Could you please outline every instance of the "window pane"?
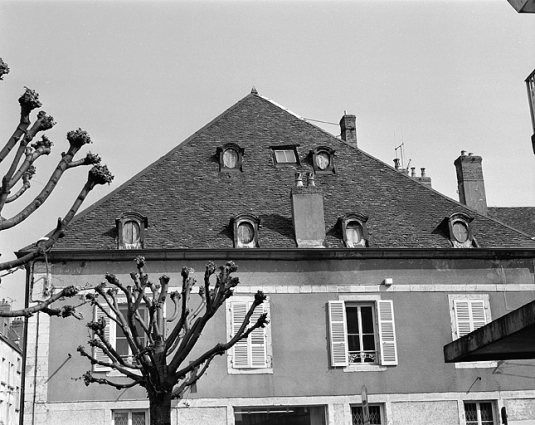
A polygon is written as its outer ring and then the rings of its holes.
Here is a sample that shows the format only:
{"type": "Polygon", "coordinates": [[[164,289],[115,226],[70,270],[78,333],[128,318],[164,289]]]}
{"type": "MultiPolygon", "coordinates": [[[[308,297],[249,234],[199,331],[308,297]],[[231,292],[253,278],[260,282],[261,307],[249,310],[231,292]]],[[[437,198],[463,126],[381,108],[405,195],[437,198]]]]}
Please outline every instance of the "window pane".
{"type": "Polygon", "coordinates": [[[362,331],[367,334],[372,333],[373,335],[374,329],[373,322],[374,322],[372,306],[363,306],[362,308],[361,306],[362,327],[362,331]]]}
{"type": "Polygon", "coordinates": [[[227,149],[223,154],[223,163],[225,167],[230,168],[234,168],[237,166],[238,160],[238,153],[233,149],[227,149]]]}
{"type": "Polygon", "coordinates": [[[321,406],[270,406],[259,408],[235,408],[235,424],[239,425],[325,425],[325,408],[321,406]]]}
{"type": "Polygon", "coordinates": [[[139,236],[140,232],[139,225],[137,222],[133,221],[128,221],[124,223],[123,228],[123,242],[127,244],[133,244],[138,242],[139,240],[139,236]]]}
{"type": "Polygon", "coordinates": [[[143,412],[133,412],[132,415],[132,425],[145,425],[145,413],[143,412]]]}
{"type": "Polygon", "coordinates": [[[252,242],[254,238],[254,229],[250,222],[243,222],[238,225],[238,241],[243,244],[248,244],[252,242]]]}
{"type": "Polygon", "coordinates": [[[487,402],[485,403],[479,403],[480,409],[481,421],[482,425],[486,425],[488,424],[492,425],[494,423],[493,420],[492,404],[487,402]]]}
{"type": "Polygon", "coordinates": [[[126,338],[116,338],[116,350],[118,354],[122,357],[126,357],[129,356],[129,347],[126,338]]]}
{"type": "Polygon", "coordinates": [[[359,336],[357,335],[348,335],[348,347],[349,351],[360,351],[360,345],[359,336]]]}
{"type": "Polygon", "coordinates": [[[291,150],[274,150],[275,154],[276,162],[279,163],[297,163],[296,158],[294,150],[290,149],[291,150]]]}
{"type": "MultiPolygon", "coordinates": [[[[373,406],[369,406],[369,417],[371,425],[382,425],[381,418],[381,411],[380,406],[375,406],[371,405],[373,406]]],[[[363,411],[362,406],[351,406],[352,422],[353,425],[364,425],[363,411]]]]}
{"type": "Polygon", "coordinates": [[[468,240],[468,230],[465,224],[457,221],[453,225],[453,230],[454,236],[457,240],[458,241],[462,243],[468,240]]]}
{"type": "Polygon", "coordinates": [[[114,424],[117,425],[128,425],[128,413],[126,412],[114,412],[114,424]]]}
{"type": "Polygon", "coordinates": [[[346,237],[347,241],[350,245],[354,245],[359,243],[362,240],[363,236],[362,227],[359,223],[355,221],[352,221],[347,224],[346,229],[346,237]]]}
{"type": "Polygon", "coordinates": [[[349,306],[350,307],[346,307],[346,311],[347,327],[348,333],[357,334],[358,334],[359,330],[358,323],[358,308],[349,306]]]}
{"type": "Polygon", "coordinates": [[[373,334],[369,335],[363,335],[363,349],[366,351],[375,351],[375,339],[373,334]]]}
{"type": "Polygon", "coordinates": [[[466,403],[464,404],[465,410],[466,424],[469,425],[478,425],[477,412],[476,404],[474,403],[466,403]]]}

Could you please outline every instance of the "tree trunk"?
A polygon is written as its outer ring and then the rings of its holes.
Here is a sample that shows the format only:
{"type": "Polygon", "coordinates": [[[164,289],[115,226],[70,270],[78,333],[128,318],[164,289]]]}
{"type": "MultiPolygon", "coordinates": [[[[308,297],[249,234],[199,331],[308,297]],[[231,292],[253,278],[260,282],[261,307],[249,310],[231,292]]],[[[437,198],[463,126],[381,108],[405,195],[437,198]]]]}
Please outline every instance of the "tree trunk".
{"type": "Polygon", "coordinates": [[[149,394],[150,410],[150,425],[171,425],[171,408],[172,392],[170,391],[163,394],[149,394]]]}

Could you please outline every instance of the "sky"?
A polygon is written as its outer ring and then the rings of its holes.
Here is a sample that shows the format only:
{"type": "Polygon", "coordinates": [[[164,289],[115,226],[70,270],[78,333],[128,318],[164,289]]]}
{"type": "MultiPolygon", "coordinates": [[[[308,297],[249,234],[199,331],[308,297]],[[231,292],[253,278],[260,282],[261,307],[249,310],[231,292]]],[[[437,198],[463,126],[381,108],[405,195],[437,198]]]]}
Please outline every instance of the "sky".
{"type": "MultiPolygon", "coordinates": [[[[404,143],[404,166],[425,167],[434,189],[458,201],[456,176],[453,162],[463,150],[482,156],[488,206],[535,206],[535,170],[530,138],[533,133],[524,79],[535,69],[535,14],[518,14],[506,0],[286,1],[257,0],[241,1],[14,1],[0,0],[0,55],[12,69],[0,84],[0,134],[6,142],[17,125],[20,111],[17,100],[26,86],[38,91],[44,110],[53,116],[58,125],[46,133],[56,145],[50,157],[39,162],[31,193],[2,214],[7,218],[26,205],[45,184],[62,151],[67,150],[66,133],[79,127],[89,132],[94,144],[80,152],[97,152],[116,177],[111,186],[97,187],[86,201],[85,208],[142,170],[255,89],[261,94],[336,136],[340,131],[338,123],[344,112],[357,115],[358,147],[392,166],[396,147],[404,143]]],[[[1,232],[0,245],[3,260],[14,258],[12,252],[44,236],[67,211],[86,180],[87,169],[77,168],[66,173],[51,197],[32,217],[11,231],[1,232]]],[[[13,301],[14,307],[24,304],[24,272],[1,278],[0,297],[13,301]]]]}

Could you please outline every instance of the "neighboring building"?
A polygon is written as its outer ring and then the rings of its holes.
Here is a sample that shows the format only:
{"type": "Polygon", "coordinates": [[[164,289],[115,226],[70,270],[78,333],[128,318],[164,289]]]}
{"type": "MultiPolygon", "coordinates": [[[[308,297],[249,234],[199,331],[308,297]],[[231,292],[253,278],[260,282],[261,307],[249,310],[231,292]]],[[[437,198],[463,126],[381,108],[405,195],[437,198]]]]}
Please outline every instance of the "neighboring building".
{"type": "MultiPolygon", "coordinates": [[[[445,344],[535,299],[533,234],[492,219],[486,205],[480,157],[463,154],[455,161],[462,204],[431,189],[429,177],[386,165],[357,148],[356,116],[345,115],[340,122],[341,140],[334,137],[253,91],[169,153],[75,218],[63,240],[30,273],[33,297],[68,284],[99,283],[106,272],[114,272],[124,283],[129,281],[135,255],[145,255],[152,278],[164,273],[178,286],[183,265],[194,267],[200,283],[206,261],[237,261],[241,285],[205,331],[198,350],[228,339],[240,312],[260,288],[268,295],[269,328],[255,339],[217,359],[192,392],[173,411],[173,423],[224,425],[280,424],[319,425],[363,424],[362,386],[366,385],[372,424],[499,425],[502,409],[508,413],[509,425],[535,425],[535,361],[445,364],[442,351],[445,344]]],[[[29,320],[24,425],[68,423],[75,411],[77,424],[147,424],[148,404],[143,388],[120,390],[74,380],[92,366],[75,352],[90,337],[82,321],[53,318],[40,314],[29,320]]],[[[104,377],[114,374],[102,368],[94,372],[104,377]]],[[[81,308],[88,320],[93,311],[81,308]]]]}
{"type": "MultiPolygon", "coordinates": [[[[19,425],[20,402],[22,367],[22,352],[19,345],[20,337],[18,337],[17,328],[22,322],[21,320],[11,320],[4,317],[0,317],[0,325],[1,325],[0,338],[0,425],[19,425]],[[12,324],[16,325],[13,328],[12,324]]],[[[0,311],[10,311],[11,305],[4,298],[0,303],[0,311]]]]}

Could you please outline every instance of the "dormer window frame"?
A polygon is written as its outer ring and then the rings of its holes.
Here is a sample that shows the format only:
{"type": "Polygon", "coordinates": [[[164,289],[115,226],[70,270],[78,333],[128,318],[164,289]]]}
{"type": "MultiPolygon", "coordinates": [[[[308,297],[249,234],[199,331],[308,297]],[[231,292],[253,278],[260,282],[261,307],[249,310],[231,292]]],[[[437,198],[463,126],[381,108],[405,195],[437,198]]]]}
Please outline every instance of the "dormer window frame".
{"type": "Polygon", "coordinates": [[[312,163],[315,174],[331,174],[335,173],[334,159],[335,155],[335,150],[327,146],[320,146],[315,149],[310,151],[312,159],[312,163]],[[326,157],[328,159],[328,163],[325,165],[324,161],[326,157]]]}
{"type": "Polygon", "coordinates": [[[242,171],[243,164],[244,148],[241,148],[238,144],[234,143],[225,143],[222,147],[218,147],[216,151],[217,156],[219,161],[219,172],[233,172],[242,171]],[[237,155],[236,161],[234,166],[229,168],[226,155],[232,151],[237,155]]]}
{"type": "Polygon", "coordinates": [[[273,162],[276,167],[299,166],[301,165],[300,162],[297,148],[301,145],[298,144],[287,144],[283,145],[279,145],[269,146],[272,150],[273,162]],[[293,152],[294,158],[295,156],[295,161],[280,161],[281,155],[277,155],[277,152],[282,152],[285,157],[289,151],[293,152]]]}
{"type": "Polygon", "coordinates": [[[473,234],[470,224],[474,218],[464,213],[454,213],[447,218],[448,227],[449,233],[449,238],[451,243],[454,248],[470,248],[478,246],[473,234]],[[466,232],[466,238],[462,238],[458,236],[460,228],[462,230],[463,227],[466,232]]]}
{"type": "Polygon", "coordinates": [[[140,213],[134,212],[123,213],[119,218],[116,219],[117,237],[117,249],[141,249],[145,248],[145,230],[148,226],[148,218],[140,213]],[[129,223],[136,223],[139,233],[137,240],[131,244],[124,241],[124,232],[129,223]]]}
{"type": "Polygon", "coordinates": [[[230,225],[232,229],[233,236],[234,248],[258,248],[258,239],[260,223],[260,219],[256,216],[252,214],[241,214],[231,218],[230,225]],[[253,236],[249,242],[245,242],[242,240],[240,240],[240,226],[249,224],[251,227],[253,232],[253,236]]]}
{"type": "Polygon", "coordinates": [[[360,214],[353,213],[349,213],[339,218],[338,222],[341,230],[344,243],[347,248],[363,248],[368,247],[369,235],[367,228],[368,217],[360,214]],[[355,223],[361,228],[362,232],[362,237],[357,243],[353,243],[350,238],[348,232],[348,228],[350,228],[351,223],[355,223]]]}

